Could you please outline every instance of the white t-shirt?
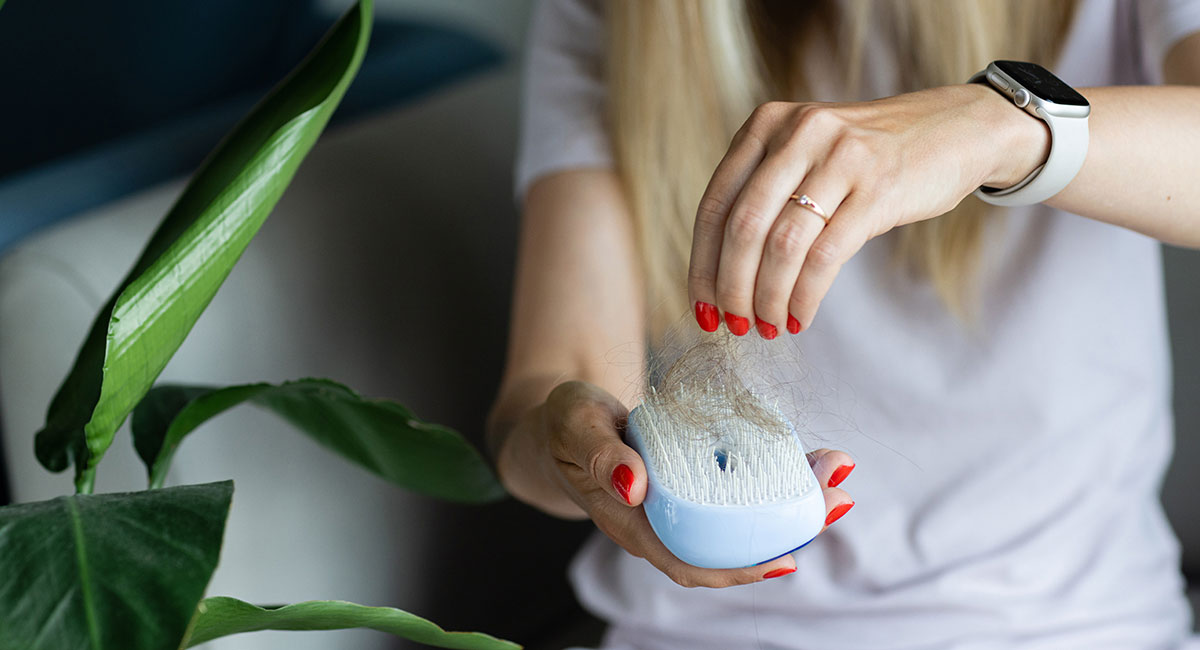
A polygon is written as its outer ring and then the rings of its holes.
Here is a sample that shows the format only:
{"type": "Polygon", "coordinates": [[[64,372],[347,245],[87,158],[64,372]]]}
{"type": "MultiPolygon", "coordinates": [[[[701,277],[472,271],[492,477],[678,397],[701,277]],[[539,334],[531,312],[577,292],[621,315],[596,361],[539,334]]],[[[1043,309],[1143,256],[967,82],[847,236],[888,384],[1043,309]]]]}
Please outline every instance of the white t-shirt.
{"type": "MultiPolygon", "coordinates": [[[[821,404],[832,417],[808,422],[828,443],[853,454],[858,467],[845,486],[858,505],[830,530],[795,555],[799,571],[785,578],[721,590],[683,589],[597,532],[580,553],[570,571],[581,602],[611,624],[605,648],[646,650],[763,648],[868,650],[1178,648],[1189,644],[1190,615],[1179,570],[1179,549],[1159,504],[1158,490],[1172,447],[1171,393],[1159,244],[1142,235],[1039,205],[1011,210],[989,230],[978,325],[969,331],[947,314],[930,286],[893,272],[886,240],[872,240],[841,270],[811,330],[796,337],[808,363],[831,389],[821,404]]],[[[585,0],[547,0],[536,12],[529,50],[517,194],[539,175],[570,168],[610,166],[612,160],[603,117],[603,26],[597,4],[585,0]]],[[[1200,30],[1200,0],[1082,0],[1056,73],[1074,87],[1160,82],[1164,53],[1182,37],[1200,30]]],[[[892,57],[879,46],[867,54],[871,96],[891,95],[892,57]]]]}

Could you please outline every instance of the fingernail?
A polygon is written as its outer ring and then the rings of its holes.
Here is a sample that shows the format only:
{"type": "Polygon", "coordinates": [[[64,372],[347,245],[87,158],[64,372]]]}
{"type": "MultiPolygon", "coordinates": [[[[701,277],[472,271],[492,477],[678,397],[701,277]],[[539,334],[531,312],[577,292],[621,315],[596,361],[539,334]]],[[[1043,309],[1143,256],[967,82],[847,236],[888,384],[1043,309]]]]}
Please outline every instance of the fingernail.
{"type": "Polygon", "coordinates": [[[631,504],[630,493],[634,479],[634,473],[627,465],[621,464],[614,469],[612,476],[612,483],[614,488],[622,497],[627,503],[631,504]]]}
{"type": "Polygon", "coordinates": [[[799,321],[793,316],[789,313],[786,326],[788,331],[792,334],[798,334],[801,329],[801,325],[799,321]]]}
{"type": "Polygon", "coordinates": [[[764,574],[763,579],[769,579],[779,577],[793,573],[796,571],[796,567],[785,568],[787,567],[775,569],[764,574]]]}
{"type": "Polygon", "coordinates": [[[775,339],[778,333],[777,328],[773,325],[764,321],[760,320],[756,316],[756,327],[760,336],[767,340],[775,339]]]}
{"type": "Polygon", "coordinates": [[[840,518],[853,507],[854,501],[840,505],[831,510],[826,519],[825,525],[829,526],[840,518]]]}
{"type": "Polygon", "coordinates": [[[844,481],[845,479],[855,467],[855,464],[839,466],[831,475],[828,485],[830,487],[836,487],[844,481]]]}
{"type": "Polygon", "coordinates": [[[720,320],[717,309],[714,305],[700,301],[695,302],[695,315],[698,323],[702,330],[706,332],[714,332],[718,328],[720,320]]]}
{"type": "Polygon", "coordinates": [[[726,312],[725,317],[725,322],[731,333],[740,336],[745,335],[749,330],[749,319],[726,312]]]}

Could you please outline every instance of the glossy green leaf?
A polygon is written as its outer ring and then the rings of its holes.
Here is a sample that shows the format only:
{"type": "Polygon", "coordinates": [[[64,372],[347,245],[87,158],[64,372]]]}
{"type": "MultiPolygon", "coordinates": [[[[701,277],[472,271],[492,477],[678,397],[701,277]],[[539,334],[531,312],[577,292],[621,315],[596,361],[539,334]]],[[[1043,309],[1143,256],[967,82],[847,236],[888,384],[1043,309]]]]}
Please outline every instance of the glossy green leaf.
{"type": "Polygon", "coordinates": [[[471,632],[448,632],[428,620],[398,609],[379,607],[370,607],[342,601],[311,601],[270,609],[259,607],[233,598],[215,597],[200,602],[194,626],[185,647],[191,647],[220,637],[238,633],[267,630],[333,630],[353,628],[365,628],[384,632],[436,647],[463,650],[519,650],[522,646],[481,633],[471,632]]]}
{"type": "Polygon", "coordinates": [[[110,445],[114,434],[171,358],[274,206],[335,109],[361,63],[370,33],[372,0],[359,0],[307,58],[232,130],[197,171],[152,238],[136,264],[97,317],[71,371],[50,406],[45,428],[37,434],[36,451],[40,462],[54,472],[75,464],[78,490],[90,492],[93,470],[110,445]]]}
{"type": "Polygon", "coordinates": [[[25,650],[162,650],[178,647],[216,566],[233,490],[231,481],[136,493],[62,497],[51,501],[0,507],[0,647],[25,650]]]}
{"type": "Polygon", "coordinates": [[[323,445],[393,483],[418,492],[458,502],[479,503],[502,499],[506,493],[477,449],[453,429],[422,421],[405,407],[392,401],[364,398],[345,386],[326,379],[304,379],[276,385],[263,383],[217,388],[168,385],[155,387],[133,413],[132,428],[136,450],[149,470],[151,487],[162,486],[174,454],[182,440],[205,421],[241,403],[247,401],[269,409],[323,445]]]}

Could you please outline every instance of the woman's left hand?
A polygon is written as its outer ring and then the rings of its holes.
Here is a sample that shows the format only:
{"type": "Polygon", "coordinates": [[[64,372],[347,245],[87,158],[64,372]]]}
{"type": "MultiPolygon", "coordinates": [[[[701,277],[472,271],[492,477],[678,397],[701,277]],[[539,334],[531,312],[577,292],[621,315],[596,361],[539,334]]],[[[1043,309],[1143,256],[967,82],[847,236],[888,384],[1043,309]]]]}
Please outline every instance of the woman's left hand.
{"type": "Polygon", "coordinates": [[[702,329],[715,331],[721,311],[731,332],[745,335],[753,318],[764,338],[775,338],[781,325],[794,334],[808,327],[841,266],[869,240],[895,227],[944,214],[980,185],[1007,187],[1020,181],[1047,157],[1049,145],[1048,128],[985,85],[971,84],[936,88],[863,103],[839,104],[770,102],[757,108],[733,139],[698,205],[689,273],[689,296],[702,329]],[[804,195],[818,206],[809,210],[790,197],[804,195]]]}

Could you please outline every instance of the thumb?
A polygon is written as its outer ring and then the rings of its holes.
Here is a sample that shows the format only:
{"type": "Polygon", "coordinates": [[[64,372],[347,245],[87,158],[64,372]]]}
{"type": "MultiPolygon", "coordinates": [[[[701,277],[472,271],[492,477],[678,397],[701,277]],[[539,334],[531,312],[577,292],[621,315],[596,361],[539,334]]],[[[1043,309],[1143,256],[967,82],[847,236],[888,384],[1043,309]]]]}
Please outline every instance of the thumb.
{"type": "Polygon", "coordinates": [[[633,506],[640,505],[645,498],[647,482],[645,467],[640,457],[633,450],[626,447],[633,454],[632,458],[617,463],[610,474],[610,487],[615,496],[626,505],[633,506]]]}
{"type": "Polygon", "coordinates": [[[645,497],[647,484],[647,473],[643,460],[636,450],[624,443],[621,434],[625,426],[626,417],[622,415],[619,419],[610,420],[607,427],[600,429],[605,433],[595,436],[591,441],[584,466],[589,469],[595,483],[616,500],[625,505],[633,507],[641,504],[645,497]]]}

